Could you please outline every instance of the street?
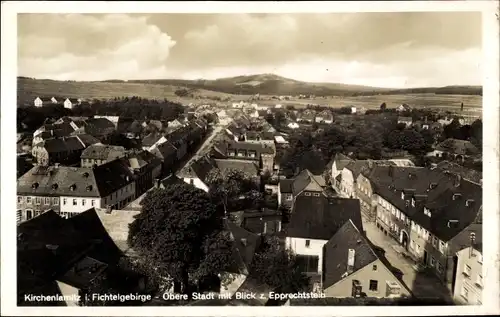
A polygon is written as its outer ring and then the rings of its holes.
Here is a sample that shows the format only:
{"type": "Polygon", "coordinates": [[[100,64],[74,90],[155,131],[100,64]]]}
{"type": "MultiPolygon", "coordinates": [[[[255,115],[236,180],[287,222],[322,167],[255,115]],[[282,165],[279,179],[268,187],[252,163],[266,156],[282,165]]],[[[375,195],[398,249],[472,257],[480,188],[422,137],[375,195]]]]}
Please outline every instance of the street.
{"type": "Polygon", "coordinates": [[[185,164],[178,169],[179,171],[190,165],[193,161],[207,153],[213,144],[212,143],[213,139],[224,129],[225,129],[225,126],[220,125],[216,125],[208,137],[207,137],[199,148],[185,164]]]}
{"type": "Polygon", "coordinates": [[[386,236],[376,228],[375,222],[368,222],[363,216],[363,223],[364,229],[369,240],[374,244],[384,249],[386,259],[390,262],[392,266],[400,270],[403,274],[402,279],[415,297],[422,298],[441,298],[444,300],[450,300],[450,295],[447,289],[438,279],[438,278],[424,272],[417,272],[415,269],[415,263],[411,260],[403,256],[400,252],[402,247],[397,244],[397,242],[386,236]]]}

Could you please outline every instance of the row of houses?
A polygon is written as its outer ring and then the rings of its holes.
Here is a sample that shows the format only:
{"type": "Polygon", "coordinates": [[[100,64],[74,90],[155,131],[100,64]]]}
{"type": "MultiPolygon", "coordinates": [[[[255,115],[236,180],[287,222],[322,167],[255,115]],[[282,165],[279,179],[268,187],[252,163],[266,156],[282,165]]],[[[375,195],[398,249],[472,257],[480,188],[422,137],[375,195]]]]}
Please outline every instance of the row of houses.
{"type": "MultiPolygon", "coordinates": [[[[43,106],[59,104],[61,103],[59,100],[54,97],[38,97],[34,99],[34,106],[38,108],[43,106]]],[[[73,109],[76,105],[80,105],[83,101],[82,99],[78,98],[66,98],[62,103],[66,109],[73,109]]]]}
{"type": "Polygon", "coordinates": [[[417,262],[431,269],[452,292],[455,280],[453,276],[457,270],[455,265],[457,252],[469,246],[470,235],[474,234],[477,240],[481,242],[482,204],[482,190],[481,185],[471,180],[465,179],[459,174],[435,167],[398,166],[376,162],[354,161],[342,155],[337,155],[332,167],[332,185],[341,196],[359,199],[362,211],[367,218],[376,223],[377,228],[400,244],[417,262]]]}

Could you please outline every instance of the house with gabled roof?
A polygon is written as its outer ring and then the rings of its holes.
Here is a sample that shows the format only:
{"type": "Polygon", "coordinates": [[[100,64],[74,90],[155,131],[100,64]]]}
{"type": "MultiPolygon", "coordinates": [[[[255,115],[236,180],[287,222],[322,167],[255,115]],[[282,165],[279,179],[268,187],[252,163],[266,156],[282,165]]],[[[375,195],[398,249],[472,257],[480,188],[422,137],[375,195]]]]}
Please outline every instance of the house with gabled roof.
{"type": "Polygon", "coordinates": [[[463,162],[466,159],[477,155],[481,153],[481,151],[469,141],[449,138],[444,141],[438,144],[435,149],[431,152],[427,153],[427,156],[430,156],[456,159],[463,162]]]}
{"type": "Polygon", "coordinates": [[[73,109],[75,106],[80,104],[81,103],[81,99],[75,98],[66,98],[64,102],[63,101],[64,108],[71,109],[73,109]]]}
{"type": "Polygon", "coordinates": [[[57,163],[70,165],[78,163],[80,161],[80,157],[84,149],[93,144],[99,143],[99,140],[87,134],[78,134],[74,136],[49,138],[34,145],[32,149],[32,155],[36,160],[37,164],[47,166],[57,163]]]}
{"type": "Polygon", "coordinates": [[[95,165],[101,165],[113,160],[126,156],[126,151],[124,147],[121,146],[107,145],[100,143],[96,143],[84,149],[80,157],[81,159],[81,167],[92,167],[95,165]]]}
{"type": "Polygon", "coordinates": [[[215,168],[214,161],[206,156],[205,156],[193,162],[188,166],[185,167],[176,174],[176,176],[184,181],[185,183],[190,184],[203,191],[208,192],[209,190],[209,186],[206,182],[206,178],[210,171],[215,168]]]}
{"type": "Polygon", "coordinates": [[[281,179],[278,184],[278,204],[291,209],[296,198],[302,195],[316,197],[325,196],[325,192],[324,192],[326,185],[324,178],[320,175],[315,175],[306,169],[300,172],[297,176],[292,179],[281,179]]]}
{"type": "Polygon", "coordinates": [[[177,161],[177,148],[168,141],[161,143],[153,146],[148,150],[162,161],[162,175],[167,175],[171,173],[174,167],[174,165],[177,161]]]}
{"type": "Polygon", "coordinates": [[[57,104],[58,102],[56,98],[54,97],[37,97],[34,101],[34,106],[37,107],[44,107],[42,106],[57,104]]]}
{"type": "Polygon", "coordinates": [[[325,264],[323,257],[323,247],[347,221],[351,219],[362,232],[363,228],[358,200],[341,198],[334,198],[322,196],[318,197],[308,196],[299,196],[296,199],[291,212],[290,221],[285,226],[285,243],[286,247],[296,254],[302,271],[310,276],[319,284],[325,264]]]}

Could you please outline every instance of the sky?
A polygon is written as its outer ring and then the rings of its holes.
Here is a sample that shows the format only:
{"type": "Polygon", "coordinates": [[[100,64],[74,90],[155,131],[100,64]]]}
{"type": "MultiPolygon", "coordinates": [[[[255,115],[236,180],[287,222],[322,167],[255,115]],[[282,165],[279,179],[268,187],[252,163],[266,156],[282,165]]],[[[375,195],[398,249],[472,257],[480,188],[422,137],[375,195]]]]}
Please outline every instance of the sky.
{"type": "Polygon", "coordinates": [[[271,73],[298,80],[313,82],[326,82],[397,88],[457,85],[482,85],[481,61],[482,55],[481,14],[472,12],[393,12],[387,13],[265,14],[23,14],[18,14],[18,76],[60,80],[155,79],[208,79],[265,73],[271,73]]]}

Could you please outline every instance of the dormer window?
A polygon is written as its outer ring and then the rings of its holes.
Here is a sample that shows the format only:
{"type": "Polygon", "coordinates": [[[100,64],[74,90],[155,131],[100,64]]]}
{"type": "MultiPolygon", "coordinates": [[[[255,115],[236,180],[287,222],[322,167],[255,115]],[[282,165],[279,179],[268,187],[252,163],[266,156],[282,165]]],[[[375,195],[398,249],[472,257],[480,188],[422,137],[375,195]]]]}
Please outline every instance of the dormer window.
{"type": "Polygon", "coordinates": [[[414,197],[412,197],[411,202],[412,207],[415,207],[416,202],[414,197]]]}
{"type": "Polygon", "coordinates": [[[55,182],[52,186],[52,189],[55,190],[58,188],[58,184],[56,183],[55,182]]]}
{"type": "Polygon", "coordinates": [[[32,184],[32,189],[37,189],[39,185],[36,181],[35,183],[32,184]]]}
{"type": "Polygon", "coordinates": [[[432,215],[431,210],[426,207],[424,207],[424,214],[429,217],[433,216],[432,215]]]}
{"type": "Polygon", "coordinates": [[[92,191],[92,185],[88,185],[86,188],[87,191],[92,191]]]}
{"type": "Polygon", "coordinates": [[[472,199],[467,199],[466,202],[466,207],[472,206],[474,202],[474,200],[472,199]]]}
{"type": "Polygon", "coordinates": [[[435,189],[437,187],[437,183],[430,183],[429,188],[431,189],[435,189]]]}
{"type": "Polygon", "coordinates": [[[453,193],[452,200],[454,201],[461,198],[462,195],[459,193],[455,193],[454,195],[453,193]]]}
{"type": "Polygon", "coordinates": [[[449,220],[448,223],[448,227],[451,228],[457,228],[458,226],[458,220],[449,220]]]}
{"type": "Polygon", "coordinates": [[[84,172],[83,175],[84,178],[88,178],[89,177],[89,173],[88,172],[84,172]]]}
{"type": "Polygon", "coordinates": [[[72,184],[70,187],[71,192],[72,191],[76,190],[76,184],[72,184]]]}
{"type": "Polygon", "coordinates": [[[405,199],[405,195],[404,192],[401,192],[401,199],[404,200],[405,199]]]}

